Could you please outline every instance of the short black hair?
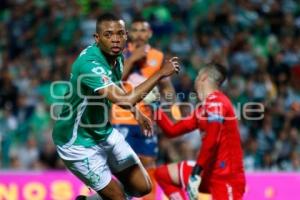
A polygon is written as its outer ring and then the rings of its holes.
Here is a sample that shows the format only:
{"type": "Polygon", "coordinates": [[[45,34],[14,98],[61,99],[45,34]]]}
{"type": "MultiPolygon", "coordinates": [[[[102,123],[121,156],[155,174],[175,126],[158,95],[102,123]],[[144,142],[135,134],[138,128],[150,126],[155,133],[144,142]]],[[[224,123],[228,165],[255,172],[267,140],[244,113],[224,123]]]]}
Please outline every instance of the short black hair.
{"type": "Polygon", "coordinates": [[[100,30],[100,24],[105,21],[118,21],[122,19],[116,15],[115,15],[111,13],[104,13],[97,17],[96,28],[96,32],[99,32],[100,30]]]}
{"type": "Polygon", "coordinates": [[[141,15],[136,15],[132,20],[131,24],[132,23],[133,23],[143,22],[141,23],[146,22],[148,23],[148,21],[141,15]]]}

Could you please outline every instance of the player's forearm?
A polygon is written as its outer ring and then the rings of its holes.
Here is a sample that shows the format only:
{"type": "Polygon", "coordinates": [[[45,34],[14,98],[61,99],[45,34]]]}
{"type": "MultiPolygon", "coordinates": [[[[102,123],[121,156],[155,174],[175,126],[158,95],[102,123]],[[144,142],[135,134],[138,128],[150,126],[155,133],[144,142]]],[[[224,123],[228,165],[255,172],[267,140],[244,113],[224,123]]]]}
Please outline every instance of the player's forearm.
{"type": "Polygon", "coordinates": [[[137,103],[143,99],[154,87],[157,83],[157,82],[164,76],[159,73],[155,73],[155,74],[142,83],[132,90],[130,92],[124,93],[119,92],[117,98],[114,98],[113,96],[110,98],[109,98],[113,103],[117,104],[121,107],[127,109],[131,108],[137,103]]]}
{"type": "Polygon", "coordinates": [[[131,110],[130,110],[133,115],[133,116],[137,117],[138,116],[143,115],[143,114],[140,110],[136,104],[135,106],[133,106],[131,110]]]}
{"type": "Polygon", "coordinates": [[[210,161],[211,162],[213,158],[214,153],[216,146],[212,145],[213,146],[202,147],[200,151],[200,155],[199,153],[197,160],[197,164],[204,167],[205,169],[208,165],[210,161]]]}
{"type": "Polygon", "coordinates": [[[169,118],[166,113],[165,113],[160,109],[158,109],[156,118],[158,126],[160,127],[166,136],[171,138],[179,136],[191,131],[195,129],[196,127],[194,121],[192,117],[189,119],[184,119],[174,124],[169,118]]]}
{"type": "Polygon", "coordinates": [[[160,91],[163,96],[164,99],[169,102],[174,102],[172,103],[176,102],[176,93],[174,88],[171,82],[169,77],[167,78],[166,78],[160,81],[159,86],[160,91]]]}
{"type": "Polygon", "coordinates": [[[126,80],[130,73],[133,67],[134,62],[131,58],[130,56],[129,58],[124,61],[124,66],[122,76],[122,80],[126,80]]]}
{"type": "Polygon", "coordinates": [[[165,100],[169,103],[172,103],[171,108],[171,112],[167,114],[170,117],[177,120],[181,119],[181,112],[180,107],[176,104],[174,103],[177,101],[175,89],[174,88],[169,77],[168,78],[162,79],[159,84],[160,93],[164,99],[165,100]]]}
{"type": "Polygon", "coordinates": [[[162,129],[163,133],[168,137],[177,137],[175,136],[180,135],[180,131],[178,131],[178,128],[175,132],[174,129],[174,124],[172,122],[164,112],[160,109],[158,109],[157,114],[157,122],[158,126],[162,129]]]}
{"type": "Polygon", "coordinates": [[[160,79],[163,78],[163,75],[158,72],[155,73],[155,74],[139,85],[132,90],[128,93],[127,94],[128,97],[127,100],[130,104],[134,105],[138,102],[142,100],[155,86],[160,79]]]}
{"type": "Polygon", "coordinates": [[[207,125],[207,127],[205,135],[202,141],[202,144],[199,155],[198,154],[197,164],[203,167],[205,167],[214,159],[215,155],[218,145],[220,138],[220,131],[221,127],[219,123],[217,122],[212,122],[207,125]]]}
{"type": "Polygon", "coordinates": [[[165,77],[172,75],[174,72],[178,72],[180,70],[177,57],[174,57],[168,61],[168,65],[167,65],[163,68],[162,68],[149,78],[145,81],[129,92],[125,92],[118,86],[114,84],[111,85],[98,90],[98,94],[105,97],[113,103],[117,104],[122,107],[125,108],[129,107],[132,108],[135,104],[143,99],[154,87],[158,82],[160,80],[165,77]]]}
{"type": "Polygon", "coordinates": [[[98,90],[98,94],[102,97],[106,97],[109,101],[125,109],[132,109],[135,105],[135,104],[143,99],[153,88],[157,83],[163,76],[163,75],[159,73],[155,73],[155,74],[135,88],[131,91],[130,92],[126,92],[121,88],[117,85],[113,84],[107,87],[98,90]]]}

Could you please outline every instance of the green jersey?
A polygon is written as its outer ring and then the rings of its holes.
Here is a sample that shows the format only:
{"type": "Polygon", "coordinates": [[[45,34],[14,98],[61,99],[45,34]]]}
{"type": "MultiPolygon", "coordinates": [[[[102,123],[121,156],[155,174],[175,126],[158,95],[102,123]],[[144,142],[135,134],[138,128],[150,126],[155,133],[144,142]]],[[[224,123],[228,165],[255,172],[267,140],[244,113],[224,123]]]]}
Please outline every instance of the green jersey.
{"type": "Polygon", "coordinates": [[[109,121],[109,113],[111,109],[111,103],[105,96],[101,97],[96,91],[112,84],[117,84],[121,79],[123,64],[123,57],[119,55],[115,66],[111,67],[108,63],[97,45],[94,44],[83,50],[73,64],[72,69],[69,87],[64,97],[64,104],[61,112],[55,124],[52,135],[55,144],[64,147],[69,147],[72,145],[78,145],[86,147],[92,146],[96,144],[101,140],[105,140],[112,131],[112,127],[109,121]]]}

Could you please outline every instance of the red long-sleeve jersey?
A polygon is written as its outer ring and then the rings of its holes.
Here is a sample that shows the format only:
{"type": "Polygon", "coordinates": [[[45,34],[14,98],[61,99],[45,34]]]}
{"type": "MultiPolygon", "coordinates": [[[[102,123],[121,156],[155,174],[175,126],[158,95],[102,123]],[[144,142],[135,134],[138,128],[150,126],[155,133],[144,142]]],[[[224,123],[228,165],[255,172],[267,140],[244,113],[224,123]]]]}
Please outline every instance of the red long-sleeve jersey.
{"type": "Polygon", "coordinates": [[[202,144],[196,162],[203,168],[203,172],[202,176],[206,178],[206,179],[219,180],[227,179],[244,181],[243,156],[237,118],[230,100],[220,91],[215,91],[209,95],[201,105],[197,107],[191,116],[181,120],[174,124],[162,110],[158,110],[157,123],[168,137],[175,137],[189,132],[198,128],[203,133],[202,140],[202,144]]]}

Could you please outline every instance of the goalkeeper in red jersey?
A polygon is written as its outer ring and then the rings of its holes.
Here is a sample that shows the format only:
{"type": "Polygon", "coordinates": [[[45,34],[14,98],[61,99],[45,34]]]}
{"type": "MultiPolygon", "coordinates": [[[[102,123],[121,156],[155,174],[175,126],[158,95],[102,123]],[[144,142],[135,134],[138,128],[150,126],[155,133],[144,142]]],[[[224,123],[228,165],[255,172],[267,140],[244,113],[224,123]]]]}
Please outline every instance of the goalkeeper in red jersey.
{"type": "Polygon", "coordinates": [[[176,137],[192,131],[198,129],[203,133],[202,140],[202,144],[196,161],[184,161],[177,163],[161,166],[156,169],[155,174],[157,181],[167,196],[172,200],[184,200],[188,199],[193,200],[198,199],[198,192],[211,193],[213,200],[238,200],[242,199],[245,188],[245,178],[243,166],[243,156],[237,119],[232,104],[226,95],[221,92],[219,88],[226,78],[227,71],[225,67],[219,64],[211,63],[203,66],[200,70],[197,78],[195,82],[195,87],[198,97],[201,101],[201,105],[197,106],[192,115],[174,124],[161,109],[158,109],[157,116],[157,121],[163,132],[169,137],[176,137]]]}

